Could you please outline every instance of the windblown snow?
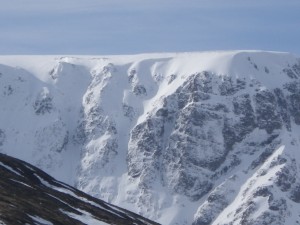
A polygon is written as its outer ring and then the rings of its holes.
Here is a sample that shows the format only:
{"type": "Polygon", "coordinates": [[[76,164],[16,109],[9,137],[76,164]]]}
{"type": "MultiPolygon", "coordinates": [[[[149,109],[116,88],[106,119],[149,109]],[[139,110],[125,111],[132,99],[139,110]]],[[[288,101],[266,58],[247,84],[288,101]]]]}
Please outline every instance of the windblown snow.
{"type": "Polygon", "coordinates": [[[296,224],[300,222],[300,157],[299,153],[300,129],[300,60],[290,53],[255,51],[221,51],[215,52],[150,54],[113,56],[0,56],[0,152],[22,159],[35,165],[61,180],[96,197],[133,211],[165,225],[252,224],[296,224]]]}

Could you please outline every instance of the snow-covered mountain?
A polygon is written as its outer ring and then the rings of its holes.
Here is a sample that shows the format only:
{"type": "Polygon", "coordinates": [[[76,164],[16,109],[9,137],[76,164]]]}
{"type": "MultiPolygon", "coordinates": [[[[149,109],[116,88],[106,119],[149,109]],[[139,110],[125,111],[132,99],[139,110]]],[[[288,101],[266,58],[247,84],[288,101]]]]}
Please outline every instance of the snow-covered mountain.
{"type": "Polygon", "coordinates": [[[300,60],[291,54],[274,52],[250,51],[235,51],[231,52],[219,52],[152,54],[125,56],[0,56],[0,151],[34,164],[59,179],[96,197],[133,211],[165,225],[248,224],[296,224],[300,222],[300,152],[300,60]]]}

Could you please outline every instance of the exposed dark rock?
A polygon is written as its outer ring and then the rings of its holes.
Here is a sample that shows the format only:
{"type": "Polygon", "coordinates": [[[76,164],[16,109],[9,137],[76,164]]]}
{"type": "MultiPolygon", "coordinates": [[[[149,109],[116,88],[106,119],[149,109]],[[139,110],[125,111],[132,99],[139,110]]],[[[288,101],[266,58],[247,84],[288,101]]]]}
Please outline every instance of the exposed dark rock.
{"type": "Polygon", "coordinates": [[[295,82],[291,82],[284,84],[284,89],[285,89],[291,93],[299,93],[300,91],[300,82],[298,81],[293,81],[295,82]]]}
{"type": "Polygon", "coordinates": [[[282,127],[282,123],[279,115],[276,110],[277,106],[276,100],[274,94],[270,91],[266,90],[258,92],[255,96],[254,96],[256,112],[257,122],[259,128],[261,129],[265,129],[269,134],[273,132],[274,130],[279,129],[282,127]]]}
{"type": "Polygon", "coordinates": [[[163,124],[160,118],[152,118],[154,119],[149,119],[142,123],[138,125],[132,130],[131,135],[131,139],[132,145],[129,147],[127,160],[128,162],[128,172],[130,176],[135,177],[143,175],[143,179],[150,181],[155,179],[156,173],[160,166],[159,163],[159,158],[161,154],[162,148],[162,138],[164,133],[164,129],[163,124]]]}
{"type": "Polygon", "coordinates": [[[136,85],[135,87],[134,85],[133,92],[134,93],[138,96],[147,96],[147,92],[145,87],[142,85],[136,85]]]}
{"type": "Polygon", "coordinates": [[[286,200],[282,198],[278,199],[274,199],[274,198],[275,197],[271,196],[268,201],[269,207],[270,210],[275,211],[283,211],[287,209],[287,205],[286,200]]]}
{"type": "Polygon", "coordinates": [[[257,196],[266,197],[271,197],[273,194],[272,193],[267,186],[263,186],[261,187],[260,187],[256,190],[255,191],[253,194],[254,197],[259,197],[257,196]]]}
{"type": "Polygon", "coordinates": [[[228,76],[224,76],[220,82],[219,87],[219,91],[221,96],[229,96],[233,95],[239,91],[245,88],[246,87],[246,83],[244,80],[238,79],[234,79],[228,76]]]}
{"type": "Polygon", "coordinates": [[[296,64],[292,65],[294,66],[290,66],[284,69],[283,70],[284,73],[288,75],[287,76],[291,78],[292,79],[296,79],[300,77],[300,63],[296,64]]]}
{"type": "Polygon", "coordinates": [[[44,90],[38,95],[36,100],[35,101],[33,105],[34,110],[36,115],[43,115],[47,113],[51,113],[52,112],[54,107],[52,102],[53,98],[49,93],[49,92],[44,90]]]}
{"type": "Polygon", "coordinates": [[[123,104],[123,112],[124,116],[128,117],[130,120],[133,120],[134,116],[135,118],[135,113],[134,108],[126,104],[123,104]]]}
{"type": "Polygon", "coordinates": [[[200,108],[210,111],[222,113],[229,113],[229,109],[228,108],[225,104],[219,103],[214,104],[202,103],[201,106],[198,107],[202,107],[200,108]]]}
{"type": "Polygon", "coordinates": [[[280,170],[280,171],[276,173],[277,177],[275,184],[284,192],[288,191],[296,180],[296,176],[295,175],[296,171],[292,171],[290,168],[284,167],[280,170]]]}
{"type": "Polygon", "coordinates": [[[249,94],[244,94],[233,99],[234,113],[239,116],[239,120],[235,125],[234,123],[234,128],[236,136],[236,142],[240,142],[245,136],[254,130],[257,126],[256,121],[256,117],[254,111],[252,107],[251,100],[249,94]]]}
{"type": "Polygon", "coordinates": [[[237,91],[235,85],[234,86],[233,81],[231,77],[225,77],[224,76],[223,81],[219,86],[219,90],[221,95],[223,95],[227,96],[232,95],[237,91]]]}
{"type": "Polygon", "coordinates": [[[210,191],[213,186],[212,182],[210,182],[207,178],[202,180],[197,176],[193,175],[192,175],[187,171],[181,171],[180,173],[179,171],[178,183],[174,187],[175,191],[178,193],[183,194],[190,198],[192,200],[190,201],[195,201],[199,200],[202,196],[210,191]]]}
{"type": "Polygon", "coordinates": [[[183,84],[183,89],[188,90],[188,92],[196,92],[200,91],[206,93],[211,93],[213,92],[212,87],[212,77],[211,73],[205,71],[201,73],[198,73],[189,77],[187,81],[183,84]]]}
{"type": "Polygon", "coordinates": [[[2,146],[6,138],[5,132],[1,129],[0,130],[0,148],[2,146]]]}
{"type": "Polygon", "coordinates": [[[285,68],[284,70],[283,68],[283,72],[290,78],[293,79],[297,79],[297,76],[294,71],[290,68],[285,68]]]}
{"type": "Polygon", "coordinates": [[[281,116],[283,122],[284,122],[286,129],[290,131],[291,129],[291,124],[290,117],[289,113],[288,104],[282,90],[278,88],[277,87],[274,91],[276,97],[277,107],[278,107],[277,110],[281,116]]]}
{"type": "Polygon", "coordinates": [[[268,68],[266,67],[264,67],[265,73],[269,74],[270,72],[268,68]]]}
{"type": "Polygon", "coordinates": [[[294,185],[293,186],[290,193],[290,200],[291,198],[294,202],[299,203],[300,203],[300,184],[298,183],[294,185]]]}
{"type": "Polygon", "coordinates": [[[177,77],[177,75],[175,74],[171,74],[168,81],[168,84],[171,84],[177,77]]]}
{"type": "Polygon", "coordinates": [[[290,107],[291,115],[293,116],[294,120],[297,125],[300,125],[300,91],[297,93],[291,94],[289,97],[290,103],[290,107]]]}
{"type": "Polygon", "coordinates": [[[237,136],[236,136],[233,123],[230,119],[226,118],[224,120],[224,125],[222,131],[224,139],[224,146],[227,151],[227,152],[232,149],[233,145],[237,142],[238,142],[237,136]]]}
{"type": "Polygon", "coordinates": [[[267,143],[267,146],[258,157],[254,160],[252,162],[250,167],[253,169],[256,168],[264,163],[273,153],[276,149],[277,146],[278,148],[278,144],[276,141],[276,137],[278,137],[278,135],[272,135],[265,141],[261,143],[260,142],[260,147],[262,147],[266,145],[267,143]]]}
{"type": "Polygon", "coordinates": [[[136,69],[132,69],[129,71],[128,78],[128,82],[131,84],[134,80],[135,78],[136,80],[137,73],[136,69]]]}
{"type": "Polygon", "coordinates": [[[77,121],[78,125],[77,125],[75,133],[72,138],[73,141],[77,144],[83,145],[86,142],[87,138],[87,133],[86,135],[85,130],[86,122],[82,121],[83,116],[83,112],[81,112],[81,115],[82,117],[80,121],[77,121]]]}
{"type": "Polygon", "coordinates": [[[299,78],[300,76],[300,62],[298,59],[298,63],[294,64],[292,67],[292,68],[297,75],[298,75],[299,78]]]}
{"type": "Polygon", "coordinates": [[[8,85],[4,87],[4,92],[3,93],[5,96],[9,96],[13,94],[14,90],[11,85],[8,85]]]}

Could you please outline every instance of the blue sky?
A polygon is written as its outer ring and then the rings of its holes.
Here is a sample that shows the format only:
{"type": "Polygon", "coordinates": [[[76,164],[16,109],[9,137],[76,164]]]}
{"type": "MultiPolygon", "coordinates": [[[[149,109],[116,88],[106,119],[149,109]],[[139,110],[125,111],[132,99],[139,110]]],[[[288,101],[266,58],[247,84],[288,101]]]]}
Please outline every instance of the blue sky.
{"type": "Polygon", "coordinates": [[[0,0],[0,54],[130,54],[148,52],[174,52],[214,50],[249,49],[258,49],[290,52],[300,55],[300,0],[181,0],[68,0],[0,0]]]}

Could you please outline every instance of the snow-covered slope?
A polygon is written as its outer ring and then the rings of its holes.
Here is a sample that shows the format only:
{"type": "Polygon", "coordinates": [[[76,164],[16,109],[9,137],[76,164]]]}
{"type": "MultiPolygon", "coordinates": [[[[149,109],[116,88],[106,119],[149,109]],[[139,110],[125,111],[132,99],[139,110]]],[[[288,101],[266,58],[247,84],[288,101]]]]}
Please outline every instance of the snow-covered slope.
{"type": "Polygon", "coordinates": [[[251,51],[235,51],[231,52],[220,52],[149,54],[126,56],[0,56],[0,151],[27,161],[45,170],[56,178],[64,181],[92,195],[131,210],[166,225],[238,224],[294,224],[298,221],[300,188],[299,172],[300,78],[300,60],[289,53],[251,51]]]}

